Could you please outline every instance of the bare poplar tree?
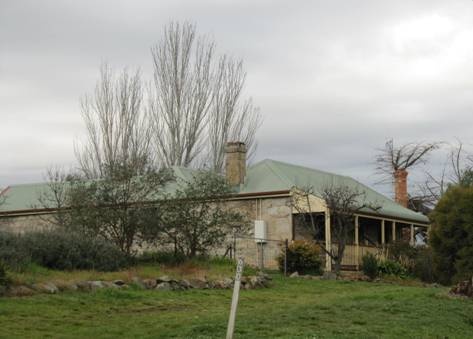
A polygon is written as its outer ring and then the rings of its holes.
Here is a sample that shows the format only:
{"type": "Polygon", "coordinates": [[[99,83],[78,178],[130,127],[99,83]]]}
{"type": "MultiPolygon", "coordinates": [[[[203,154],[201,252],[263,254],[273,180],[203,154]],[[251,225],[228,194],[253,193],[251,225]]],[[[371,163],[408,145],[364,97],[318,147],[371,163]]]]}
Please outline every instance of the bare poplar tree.
{"type": "Polygon", "coordinates": [[[250,158],[254,155],[257,145],[255,138],[256,133],[261,121],[261,117],[257,108],[254,107],[251,99],[248,99],[241,104],[239,103],[241,97],[246,75],[243,70],[243,66],[241,61],[235,61],[225,56],[220,59],[217,71],[217,80],[215,83],[214,98],[209,117],[208,128],[208,145],[207,156],[209,157],[208,162],[215,171],[219,172],[223,171],[224,163],[225,148],[227,141],[240,141],[244,142],[248,150],[247,157],[250,158]]]}
{"type": "Polygon", "coordinates": [[[97,84],[93,95],[87,95],[81,100],[82,114],[87,130],[87,139],[85,143],[74,147],[82,174],[88,179],[104,177],[104,169],[111,170],[116,166],[125,163],[135,169],[135,174],[141,174],[153,160],[150,147],[151,132],[146,114],[142,108],[143,92],[140,71],[130,72],[125,69],[117,78],[108,64],[103,64],[100,70],[100,78],[97,84]]]}
{"type": "Polygon", "coordinates": [[[256,147],[255,134],[260,122],[260,116],[250,100],[245,100],[241,103],[245,77],[241,61],[236,61],[225,55],[218,57],[215,53],[215,43],[207,36],[197,36],[195,25],[188,23],[171,23],[165,27],[163,39],[151,49],[154,67],[154,80],[150,95],[149,110],[153,120],[154,131],[153,135],[159,157],[167,165],[194,166],[204,162],[217,171],[222,171],[224,150],[226,141],[242,140],[248,145],[250,156],[256,147]]]}

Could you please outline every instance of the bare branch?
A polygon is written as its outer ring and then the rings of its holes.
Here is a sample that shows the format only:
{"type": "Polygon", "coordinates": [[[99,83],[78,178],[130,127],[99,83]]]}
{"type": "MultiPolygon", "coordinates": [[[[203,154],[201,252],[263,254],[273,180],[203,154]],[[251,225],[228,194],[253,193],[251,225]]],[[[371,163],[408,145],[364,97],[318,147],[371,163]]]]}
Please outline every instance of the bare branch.
{"type": "Polygon", "coordinates": [[[125,69],[117,79],[112,70],[107,64],[103,64],[100,71],[100,79],[97,84],[94,94],[85,96],[81,101],[82,113],[87,132],[87,139],[85,143],[75,145],[75,150],[81,172],[87,178],[99,178],[104,176],[104,169],[112,170],[116,166],[122,163],[133,164],[137,174],[143,173],[148,165],[153,162],[153,158],[150,146],[151,132],[146,114],[141,106],[143,95],[141,76],[139,69],[131,74],[125,69]]]}
{"type": "Polygon", "coordinates": [[[381,183],[393,182],[394,173],[398,170],[407,170],[421,164],[425,164],[430,153],[440,147],[441,143],[436,142],[432,143],[410,143],[397,147],[394,144],[394,139],[389,139],[383,148],[379,149],[379,153],[376,157],[376,171],[381,177],[381,183]]]}
{"type": "Polygon", "coordinates": [[[253,106],[251,99],[243,100],[242,95],[246,75],[241,61],[236,61],[226,55],[216,58],[215,53],[215,43],[206,36],[197,36],[195,25],[189,24],[170,23],[166,26],[163,39],[151,49],[154,65],[154,83],[150,93],[149,112],[152,117],[154,130],[153,137],[159,158],[167,165],[194,166],[205,163],[218,172],[223,169],[224,150],[226,142],[236,140],[245,142],[249,150],[248,154],[250,158],[256,148],[255,135],[261,120],[258,110],[253,106]]]}

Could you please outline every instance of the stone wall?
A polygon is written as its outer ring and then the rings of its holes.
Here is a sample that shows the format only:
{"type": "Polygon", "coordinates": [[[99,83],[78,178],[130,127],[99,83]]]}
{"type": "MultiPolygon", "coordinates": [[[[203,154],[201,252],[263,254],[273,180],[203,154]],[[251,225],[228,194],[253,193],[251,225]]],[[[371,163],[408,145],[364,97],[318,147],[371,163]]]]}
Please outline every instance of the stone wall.
{"type": "MultiPolygon", "coordinates": [[[[263,198],[231,201],[228,203],[230,208],[237,210],[247,216],[250,222],[250,227],[249,234],[245,237],[238,237],[236,240],[236,256],[243,256],[247,264],[254,266],[259,266],[263,264],[265,268],[277,269],[277,258],[281,252],[285,239],[291,241],[293,236],[292,221],[292,210],[290,202],[291,197],[269,197],[263,198]],[[265,220],[267,227],[267,241],[263,243],[257,243],[254,238],[254,220],[265,220]]],[[[229,241],[234,241],[230,238],[229,241]]]]}
{"type": "MultiPolygon", "coordinates": [[[[238,211],[246,216],[249,222],[249,232],[245,238],[239,238],[237,244],[237,255],[243,255],[247,263],[255,266],[259,265],[260,261],[261,250],[263,250],[264,263],[266,268],[277,268],[277,263],[276,259],[280,252],[285,239],[292,240],[292,210],[290,206],[290,197],[268,197],[268,198],[237,200],[228,201],[228,208],[238,211]],[[262,220],[266,221],[267,227],[267,238],[272,240],[267,242],[262,245],[256,243],[254,239],[254,220],[262,220]]],[[[34,215],[30,216],[20,216],[0,219],[0,230],[8,231],[18,233],[41,230],[52,226],[48,221],[48,215],[34,215]]],[[[229,238],[215,253],[222,255],[233,242],[233,238],[229,238]]]]}
{"type": "Polygon", "coordinates": [[[53,226],[48,220],[52,215],[42,214],[44,215],[30,215],[26,216],[4,217],[0,218],[0,231],[6,231],[16,233],[22,233],[34,231],[38,231],[46,229],[53,226]]]}

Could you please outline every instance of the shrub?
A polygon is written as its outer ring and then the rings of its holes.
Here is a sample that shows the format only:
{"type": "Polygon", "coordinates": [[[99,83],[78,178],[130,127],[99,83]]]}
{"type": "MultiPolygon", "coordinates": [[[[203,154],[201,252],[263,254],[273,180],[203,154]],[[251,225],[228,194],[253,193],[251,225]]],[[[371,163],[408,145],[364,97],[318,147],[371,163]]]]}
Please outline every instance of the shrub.
{"type": "Polygon", "coordinates": [[[413,271],[413,275],[423,281],[431,283],[435,281],[433,266],[433,256],[431,248],[427,247],[420,247],[418,251],[417,255],[415,259],[413,271]]]}
{"type": "MultiPolygon", "coordinates": [[[[296,272],[303,274],[321,274],[321,268],[320,249],[316,244],[306,241],[294,241],[288,246],[287,253],[287,270],[289,273],[296,272]]],[[[284,266],[285,256],[282,252],[278,259],[279,269],[284,272],[284,266]]]]}
{"type": "Polygon", "coordinates": [[[363,273],[371,279],[377,278],[378,274],[378,261],[376,257],[376,256],[371,253],[366,253],[362,258],[362,267],[363,273]]]}
{"type": "Polygon", "coordinates": [[[104,240],[72,232],[67,232],[59,230],[49,230],[47,231],[26,233],[22,235],[1,234],[0,238],[3,243],[8,245],[0,251],[0,260],[3,260],[11,269],[18,270],[22,270],[31,262],[48,268],[61,270],[84,269],[96,269],[102,271],[113,271],[121,268],[127,266],[128,262],[124,254],[115,246],[104,240]]]}
{"type": "Polygon", "coordinates": [[[0,295],[2,294],[2,290],[9,286],[10,282],[10,280],[7,273],[7,269],[6,264],[2,261],[0,259],[0,295]]]}
{"type": "Polygon", "coordinates": [[[12,270],[17,271],[22,271],[31,263],[31,259],[30,255],[23,246],[20,246],[21,236],[19,235],[8,232],[0,232],[0,261],[12,270]]]}
{"type": "Polygon", "coordinates": [[[175,253],[172,251],[146,251],[136,257],[135,261],[139,263],[153,263],[160,264],[168,266],[173,266],[178,265],[186,261],[185,255],[179,252],[175,253]]]}
{"type": "Polygon", "coordinates": [[[429,241],[433,252],[433,263],[435,275],[442,284],[448,285],[464,279],[469,279],[473,274],[473,229],[472,225],[473,217],[473,187],[451,186],[441,198],[433,211],[429,216],[433,223],[429,237],[429,241]]]}
{"type": "Polygon", "coordinates": [[[412,271],[414,267],[415,263],[415,259],[417,255],[418,249],[415,247],[411,246],[408,242],[400,240],[393,243],[389,245],[388,250],[390,260],[395,261],[401,264],[405,268],[410,271],[412,271]]]}
{"type": "Polygon", "coordinates": [[[395,261],[389,260],[385,260],[378,263],[378,271],[380,274],[387,275],[391,275],[399,277],[404,278],[408,276],[408,272],[406,268],[400,263],[395,261]]]}

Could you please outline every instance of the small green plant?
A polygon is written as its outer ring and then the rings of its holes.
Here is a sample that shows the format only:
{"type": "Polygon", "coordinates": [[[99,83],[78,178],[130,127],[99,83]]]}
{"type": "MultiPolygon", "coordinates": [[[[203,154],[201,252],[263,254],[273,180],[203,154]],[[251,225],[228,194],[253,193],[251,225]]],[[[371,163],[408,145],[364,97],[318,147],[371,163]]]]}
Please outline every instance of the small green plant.
{"type": "Polygon", "coordinates": [[[300,274],[321,274],[321,269],[320,248],[315,244],[308,241],[299,240],[297,241],[293,241],[288,247],[286,257],[283,251],[278,258],[279,269],[283,272],[284,270],[285,260],[287,257],[287,269],[288,273],[297,272],[300,274]]]}
{"type": "Polygon", "coordinates": [[[378,265],[378,270],[380,274],[385,275],[390,275],[402,278],[406,278],[408,276],[408,272],[406,268],[401,264],[398,262],[391,260],[383,260],[385,261],[381,261],[378,265]]]}
{"type": "Polygon", "coordinates": [[[372,280],[378,276],[379,270],[378,264],[378,260],[374,254],[370,253],[366,253],[362,258],[362,267],[363,273],[367,276],[372,280]]]}

